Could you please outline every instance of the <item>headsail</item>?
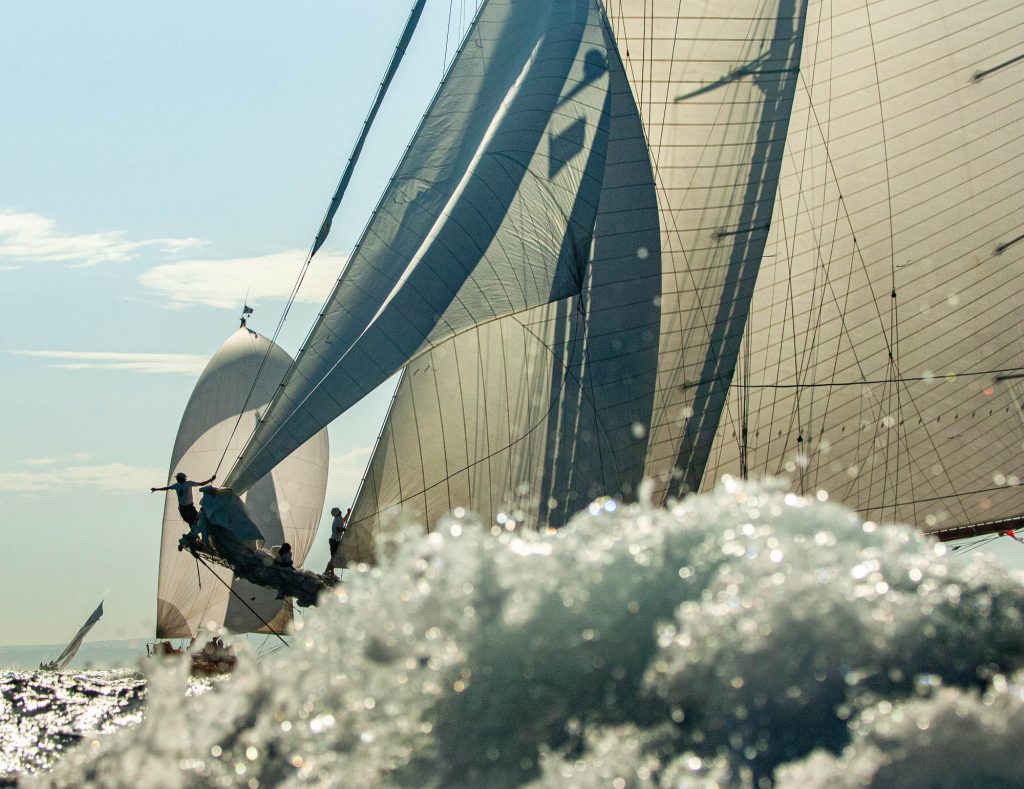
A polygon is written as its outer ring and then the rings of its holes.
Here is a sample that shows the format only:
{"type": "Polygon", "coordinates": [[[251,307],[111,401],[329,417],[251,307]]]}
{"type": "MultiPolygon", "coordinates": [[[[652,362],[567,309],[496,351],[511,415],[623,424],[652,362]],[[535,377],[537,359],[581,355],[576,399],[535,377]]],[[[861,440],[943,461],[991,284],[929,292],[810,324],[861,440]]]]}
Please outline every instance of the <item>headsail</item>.
{"type": "MultiPolygon", "coordinates": [[[[611,85],[610,134],[593,244],[581,296],[480,327],[419,358],[407,369],[354,509],[352,533],[367,558],[380,517],[400,511],[428,524],[452,505],[466,506],[504,518],[557,526],[596,495],[633,495],[645,474],[659,474],[665,492],[684,449],[687,462],[699,469],[701,441],[685,442],[687,393],[676,386],[685,373],[714,361],[726,392],[745,313],[737,294],[752,286],[771,214],[786,123],[797,72],[804,13],[798,3],[760,3],[753,15],[745,4],[742,23],[728,19],[738,4],[718,5],[646,42],[645,15],[637,3],[615,3],[605,24],[611,85]],[[724,308],[739,326],[711,319],[724,308]],[[693,145],[679,144],[697,134],[693,145]]],[[[724,398],[706,397],[705,418],[713,427],[724,398]]]]}
{"type": "Polygon", "coordinates": [[[606,41],[599,13],[593,2],[492,2],[484,6],[326,307],[270,409],[226,482],[237,490],[244,490],[297,446],[419,354],[468,328],[580,292],[591,243],[607,143],[608,70],[606,41]]]}
{"type": "Polygon", "coordinates": [[[103,614],[103,600],[97,607],[82,626],[63,651],[54,661],[46,664],[41,667],[50,670],[63,670],[75,656],[85,638],[93,627],[99,620],[103,614]]]}
{"type": "MultiPolygon", "coordinates": [[[[200,377],[184,413],[171,458],[170,475],[182,470],[195,480],[211,476],[225,450],[240,451],[243,428],[234,429],[244,402],[261,363],[264,368],[240,424],[251,427],[273,393],[276,383],[292,363],[288,354],[259,334],[244,327],[235,332],[213,356],[200,377]]],[[[190,553],[177,550],[179,537],[187,530],[178,513],[173,491],[166,498],[158,583],[157,638],[188,638],[210,622],[237,632],[264,632],[264,621],[279,632],[290,620],[292,607],[273,592],[234,577],[225,568],[214,568],[225,584],[200,572],[190,553]]],[[[326,488],[328,441],[325,431],[314,436],[271,473],[259,480],[247,493],[247,504],[268,545],[290,542],[297,566],[305,558],[316,532],[326,488]]]]}
{"type": "Polygon", "coordinates": [[[650,419],[659,337],[650,328],[658,323],[661,281],[659,220],[655,182],[636,105],[617,51],[609,49],[608,151],[586,274],[580,294],[506,317],[461,334],[423,354],[407,367],[352,512],[349,554],[360,560],[371,559],[379,519],[403,512],[420,522],[433,523],[441,513],[460,505],[507,519],[560,524],[593,497],[611,490],[631,492],[642,478],[646,441],[634,434],[634,424],[650,419]]]}

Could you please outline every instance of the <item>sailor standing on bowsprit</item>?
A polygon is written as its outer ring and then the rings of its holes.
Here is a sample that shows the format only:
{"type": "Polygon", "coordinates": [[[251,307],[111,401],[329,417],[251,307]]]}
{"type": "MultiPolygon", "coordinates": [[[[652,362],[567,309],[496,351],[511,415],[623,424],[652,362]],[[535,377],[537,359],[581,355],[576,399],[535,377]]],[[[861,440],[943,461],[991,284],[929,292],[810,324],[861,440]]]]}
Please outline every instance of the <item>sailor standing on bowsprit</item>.
{"type": "Polygon", "coordinates": [[[188,481],[185,473],[179,472],[175,475],[176,482],[164,487],[151,487],[151,492],[174,490],[177,496],[179,514],[189,526],[191,531],[195,531],[195,524],[199,518],[199,514],[195,507],[192,492],[193,488],[205,486],[215,480],[216,473],[207,480],[202,482],[188,481]]]}

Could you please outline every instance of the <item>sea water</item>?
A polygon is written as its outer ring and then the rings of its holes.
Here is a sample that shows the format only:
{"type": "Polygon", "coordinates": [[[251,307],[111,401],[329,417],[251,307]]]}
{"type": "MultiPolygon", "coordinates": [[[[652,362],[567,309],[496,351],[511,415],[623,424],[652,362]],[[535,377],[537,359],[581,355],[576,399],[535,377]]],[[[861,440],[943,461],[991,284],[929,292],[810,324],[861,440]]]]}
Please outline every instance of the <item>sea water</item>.
{"type": "Polygon", "coordinates": [[[427,536],[401,531],[380,544],[380,566],[346,571],[343,584],[305,619],[288,649],[258,664],[244,649],[233,678],[191,698],[183,664],[155,665],[149,672],[145,714],[139,724],[112,735],[89,737],[37,781],[43,785],[203,786],[626,787],[898,787],[1021,786],[1024,782],[1020,744],[1024,708],[1024,584],[981,559],[951,562],[942,547],[910,529],[867,523],[823,495],[803,499],[771,484],[743,485],[727,479],[712,495],[690,497],[668,508],[597,501],[556,534],[484,526],[471,513],[455,512],[427,536]]]}
{"type": "Polygon", "coordinates": [[[14,778],[50,768],[63,752],[88,737],[108,733],[121,727],[134,725],[141,720],[145,687],[142,676],[131,671],[30,672],[0,671],[0,786],[14,778]]]}

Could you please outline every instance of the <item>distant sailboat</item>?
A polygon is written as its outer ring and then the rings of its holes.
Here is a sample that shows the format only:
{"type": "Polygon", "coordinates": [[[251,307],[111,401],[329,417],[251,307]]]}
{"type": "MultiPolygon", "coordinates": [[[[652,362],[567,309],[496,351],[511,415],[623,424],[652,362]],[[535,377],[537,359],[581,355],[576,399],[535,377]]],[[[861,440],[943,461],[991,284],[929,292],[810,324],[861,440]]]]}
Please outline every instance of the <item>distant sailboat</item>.
{"type": "Polygon", "coordinates": [[[59,656],[53,661],[40,664],[40,670],[59,671],[64,669],[76,655],[86,636],[103,615],[103,600],[89,617],[59,656]]]}
{"type": "Polygon", "coordinates": [[[559,526],[596,495],[633,499],[645,478],[657,503],[710,487],[723,475],[787,475],[803,493],[823,489],[871,519],[908,522],[943,538],[1012,528],[1024,519],[1024,490],[1018,459],[1024,442],[1024,334],[1021,330],[1024,166],[1023,6],[1010,0],[968,5],[942,0],[907,7],[859,0],[706,0],[685,7],[625,0],[490,0],[484,3],[324,308],[224,484],[239,493],[250,489],[297,448],[397,371],[402,377],[354,505],[347,556],[371,562],[376,534],[396,514],[431,526],[444,511],[463,506],[499,521],[559,526]]]}

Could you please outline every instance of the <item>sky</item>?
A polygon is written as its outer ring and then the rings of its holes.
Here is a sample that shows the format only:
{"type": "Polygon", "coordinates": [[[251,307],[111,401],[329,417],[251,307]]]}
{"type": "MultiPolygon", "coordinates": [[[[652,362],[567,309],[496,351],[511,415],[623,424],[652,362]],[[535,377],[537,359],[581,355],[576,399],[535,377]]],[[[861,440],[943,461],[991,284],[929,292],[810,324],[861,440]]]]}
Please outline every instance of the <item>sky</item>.
{"type": "MultiPolygon", "coordinates": [[[[234,332],[243,301],[256,308],[250,327],[272,334],[408,15],[412,0],[367,3],[111,0],[101,3],[39,0],[0,5],[0,341],[0,528],[6,548],[0,587],[6,605],[0,644],[51,644],[68,638],[102,598],[107,614],[94,631],[94,639],[145,638],[153,633],[163,498],[148,489],[167,484],[169,458],[181,414],[205,360],[234,332]]],[[[429,3],[410,50],[385,103],[327,243],[316,258],[278,342],[294,354],[327,295],[423,112],[477,2],[429,3]]],[[[391,391],[387,385],[330,426],[331,472],[326,507],[350,505],[386,411],[391,391]]],[[[1002,539],[993,552],[1013,567],[1024,567],[1024,546],[1002,539]]],[[[327,559],[327,530],[323,528],[310,554],[312,567],[327,559]]]]}
{"type": "MultiPolygon", "coordinates": [[[[413,4],[407,0],[355,3],[156,2],[133,0],[87,3],[41,0],[0,7],[0,291],[0,525],[6,546],[0,591],[7,604],[0,644],[56,643],[69,638],[102,598],[106,613],[91,638],[142,638],[153,634],[163,498],[148,489],[167,484],[169,458],[182,411],[206,359],[234,332],[244,300],[256,309],[249,326],[271,335],[413,4]]],[[[331,288],[431,97],[475,4],[450,3],[430,3],[377,122],[326,246],[319,252],[278,342],[294,354],[331,288]]],[[[386,386],[330,427],[331,469],[326,508],[350,505],[385,414],[391,392],[386,386]]],[[[322,528],[310,558],[319,567],[328,557],[326,530],[322,528]]]]}

